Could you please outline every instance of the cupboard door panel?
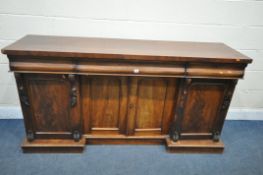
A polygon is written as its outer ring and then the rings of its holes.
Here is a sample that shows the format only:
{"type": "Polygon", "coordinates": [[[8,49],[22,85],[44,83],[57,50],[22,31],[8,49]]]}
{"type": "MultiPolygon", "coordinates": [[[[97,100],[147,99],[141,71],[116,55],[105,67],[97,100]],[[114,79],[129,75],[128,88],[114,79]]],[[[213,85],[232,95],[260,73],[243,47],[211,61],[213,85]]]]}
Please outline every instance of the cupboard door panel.
{"type": "Polygon", "coordinates": [[[76,83],[74,98],[74,106],[72,106],[72,85],[68,77],[64,75],[28,74],[24,74],[24,79],[26,83],[27,93],[29,98],[32,121],[34,127],[34,131],[37,138],[51,138],[64,137],[71,138],[73,132],[77,132],[78,137],[80,137],[81,130],[80,119],[79,110],[78,112],[79,105],[78,84],[76,79],[76,83]]]}
{"type": "Polygon", "coordinates": [[[83,100],[82,102],[83,108],[84,128],[86,133],[91,133],[89,132],[100,134],[117,134],[124,133],[125,128],[125,124],[127,104],[127,81],[125,77],[115,77],[93,76],[82,76],[82,90],[83,100]]]}
{"type": "Polygon", "coordinates": [[[70,127],[68,122],[69,118],[69,114],[67,109],[69,108],[69,87],[67,83],[63,81],[56,81],[36,80],[28,83],[29,86],[30,96],[34,102],[32,105],[32,110],[35,122],[35,126],[37,131],[43,132],[54,131],[68,131],[70,127]]]}
{"type": "Polygon", "coordinates": [[[180,137],[180,138],[191,139],[210,139],[215,137],[213,136],[220,134],[221,129],[221,125],[220,121],[224,120],[225,116],[226,115],[221,112],[226,110],[229,104],[225,105],[223,104],[231,98],[233,90],[229,87],[232,87],[231,80],[226,80],[192,79],[186,79],[181,81],[180,94],[178,100],[178,104],[176,109],[175,122],[173,125],[176,129],[172,129],[172,139],[176,140],[180,137]]]}
{"type": "Polygon", "coordinates": [[[92,123],[92,127],[97,128],[97,127],[112,128],[118,128],[118,122],[120,103],[120,83],[118,80],[114,79],[111,80],[105,79],[96,80],[92,79],[91,82],[91,96],[92,102],[91,107],[92,123]]]}
{"type": "Polygon", "coordinates": [[[128,124],[127,133],[130,135],[156,135],[167,134],[169,122],[171,121],[173,114],[176,90],[176,79],[156,78],[144,78],[132,77],[131,79],[129,98],[128,124]]]}
{"type": "Polygon", "coordinates": [[[148,128],[152,128],[161,129],[161,124],[163,113],[164,106],[165,102],[165,98],[166,92],[167,82],[160,79],[156,79],[156,80],[147,78],[149,79],[141,79],[138,83],[138,97],[137,101],[136,120],[136,129],[148,128]]]}
{"type": "Polygon", "coordinates": [[[191,85],[189,90],[188,95],[186,102],[185,109],[184,107],[185,112],[184,116],[182,120],[182,125],[181,132],[184,133],[211,133],[213,129],[215,120],[216,120],[221,101],[222,102],[223,99],[225,86],[223,85],[225,84],[212,84],[200,82],[196,82],[191,85]]]}

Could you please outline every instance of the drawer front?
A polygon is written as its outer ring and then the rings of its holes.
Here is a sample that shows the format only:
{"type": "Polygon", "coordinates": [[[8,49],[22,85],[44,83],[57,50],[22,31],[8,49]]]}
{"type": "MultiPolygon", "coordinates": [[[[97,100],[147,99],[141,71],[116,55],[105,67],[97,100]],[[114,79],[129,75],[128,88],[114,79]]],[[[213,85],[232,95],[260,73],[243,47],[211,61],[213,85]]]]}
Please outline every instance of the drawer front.
{"type": "Polygon", "coordinates": [[[149,62],[115,61],[101,60],[96,62],[91,59],[78,59],[62,58],[58,59],[54,58],[30,57],[20,57],[10,56],[10,69],[15,72],[21,72],[28,73],[32,72],[45,73],[82,74],[97,75],[110,75],[133,76],[162,77],[178,77],[201,78],[206,78],[229,79],[235,79],[242,78],[244,75],[245,64],[226,64],[204,63],[180,62],[163,63],[161,62],[149,62]]]}

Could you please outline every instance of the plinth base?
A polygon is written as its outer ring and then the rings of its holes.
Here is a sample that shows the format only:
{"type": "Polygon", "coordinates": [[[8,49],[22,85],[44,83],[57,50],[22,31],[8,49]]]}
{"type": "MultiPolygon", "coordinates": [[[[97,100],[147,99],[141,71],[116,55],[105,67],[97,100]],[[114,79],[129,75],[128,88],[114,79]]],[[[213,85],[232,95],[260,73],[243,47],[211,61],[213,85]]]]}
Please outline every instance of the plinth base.
{"type": "Polygon", "coordinates": [[[82,138],[82,139],[77,142],[76,142],[73,140],[67,139],[69,140],[61,139],[37,139],[31,142],[29,142],[26,138],[23,142],[21,146],[22,149],[24,153],[68,153],[82,153],[85,147],[85,138],[82,138]]]}
{"type": "Polygon", "coordinates": [[[166,141],[166,147],[168,152],[175,153],[223,153],[224,147],[224,145],[222,141],[215,142],[212,140],[179,140],[176,142],[173,141],[169,138],[167,138],[166,141]]]}

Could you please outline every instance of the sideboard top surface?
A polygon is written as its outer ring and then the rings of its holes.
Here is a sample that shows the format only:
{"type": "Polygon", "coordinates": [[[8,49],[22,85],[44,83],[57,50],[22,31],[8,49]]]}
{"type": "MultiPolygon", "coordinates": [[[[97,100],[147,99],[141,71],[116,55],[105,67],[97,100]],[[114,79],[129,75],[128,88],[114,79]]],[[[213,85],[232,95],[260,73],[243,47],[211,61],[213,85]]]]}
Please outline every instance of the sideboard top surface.
{"type": "Polygon", "coordinates": [[[142,40],[120,39],[98,38],[70,37],[33,35],[27,35],[16,42],[2,49],[2,53],[9,55],[45,56],[56,57],[68,57],[83,58],[106,59],[132,60],[145,61],[160,61],[164,62],[179,61],[185,62],[189,61],[196,62],[241,63],[251,63],[252,59],[244,55],[222,43],[194,42],[190,42],[142,40]]]}

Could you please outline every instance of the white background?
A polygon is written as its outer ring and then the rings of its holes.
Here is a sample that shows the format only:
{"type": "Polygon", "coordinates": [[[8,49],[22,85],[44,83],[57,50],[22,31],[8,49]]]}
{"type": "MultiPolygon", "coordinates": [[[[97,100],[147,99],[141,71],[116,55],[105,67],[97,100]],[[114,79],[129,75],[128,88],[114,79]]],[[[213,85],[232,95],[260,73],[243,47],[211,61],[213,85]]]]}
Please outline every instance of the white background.
{"type": "MultiPolygon", "coordinates": [[[[222,42],[253,58],[254,62],[247,67],[245,79],[239,81],[231,106],[231,111],[227,118],[242,119],[263,119],[263,34],[263,1],[249,0],[234,1],[218,0],[111,0],[21,0],[0,0],[0,49],[27,34],[60,35],[76,36],[144,39],[163,40],[196,41],[201,41],[222,42]]],[[[0,54],[0,118],[12,118],[21,117],[19,109],[19,103],[14,78],[12,73],[8,73],[8,61],[5,55],[0,54]]]]}

